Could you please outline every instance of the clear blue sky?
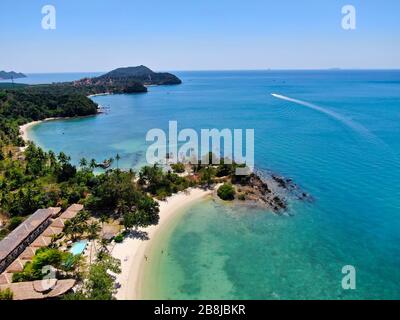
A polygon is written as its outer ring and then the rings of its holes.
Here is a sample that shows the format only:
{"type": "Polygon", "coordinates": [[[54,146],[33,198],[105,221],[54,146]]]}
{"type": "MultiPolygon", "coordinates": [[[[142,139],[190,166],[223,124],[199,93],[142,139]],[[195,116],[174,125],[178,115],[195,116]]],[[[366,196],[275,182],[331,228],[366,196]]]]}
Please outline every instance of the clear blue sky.
{"type": "Polygon", "coordinates": [[[400,68],[400,0],[278,0],[114,0],[0,0],[0,69],[30,72],[106,71],[116,67],[144,64],[156,70],[267,69],[311,69],[336,67],[347,68],[400,68]],[[347,32],[341,28],[341,7],[347,4],[353,4],[357,10],[357,30],[347,32]],[[57,10],[57,30],[47,31],[41,28],[41,7],[47,4],[53,4],[57,10]]]}

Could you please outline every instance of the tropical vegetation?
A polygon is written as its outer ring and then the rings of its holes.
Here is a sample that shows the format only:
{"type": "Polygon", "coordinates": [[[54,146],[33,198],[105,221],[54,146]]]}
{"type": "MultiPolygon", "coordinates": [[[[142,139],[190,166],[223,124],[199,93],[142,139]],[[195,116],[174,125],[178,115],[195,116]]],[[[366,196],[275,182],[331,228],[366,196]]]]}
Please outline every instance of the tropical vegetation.
{"type": "Polygon", "coordinates": [[[0,290],[0,300],[12,300],[13,298],[13,292],[8,288],[7,288],[3,290],[0,290]]]}
{"type": "Polygon", "coordinates": [[[22,272],[14,273],[12,278],[13,282],[21,282],[28,281],[39,280],[43,279],[46,275],[43,268],[50,266],[58,270],[65,271],[65,272],[73,270],[73,267],[79,257],[74,256],[70,253],[61,251],[57,249],[53,248],[48,248],[44,247],[37,250],[32,260],[26,263],[22,272]]]}
{"type": "Polygon", "coordinates": [[[217,193],[219,197],[223,200],[225,200],[229,201],[234,200],[235,196],[235,188],[230,183],[226,183],[219,187],[217,193]]]}

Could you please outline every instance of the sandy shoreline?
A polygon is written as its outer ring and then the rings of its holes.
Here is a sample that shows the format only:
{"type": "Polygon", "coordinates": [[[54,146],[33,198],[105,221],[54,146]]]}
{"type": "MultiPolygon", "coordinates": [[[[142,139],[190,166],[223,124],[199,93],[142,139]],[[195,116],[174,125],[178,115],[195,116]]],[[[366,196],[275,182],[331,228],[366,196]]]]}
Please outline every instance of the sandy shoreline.
{"type": "Polygon", "coordinates": [[[69,118],[55,117],[53,118],[47,118],[43,120],[33,121],[26,124],[22,125],[19,127],[20,133],[21,138],[27,143],[29,141],[31,141],[28,133],[31,128],[36,125],[43,122],[58,120],[68,119],[69,118]]]}
{"type": "Polygon", "coordinates": [[[126,238],[123,243],[116,244],[112,251],[112,256],[121,260],[121,273],[117,275],[117,281],[121,286],[118,290],[116,296],[117,300],[132,300],[141,298],[140,289],[145,260],[145,255],[150,248],[152,241],[157,233],[171,221],[181,210],[213,193],[213,190],[206,190],[198,188],[192,188],[185,192],[181,192],[170,197],[165,201],[160,202],[160,220],[158,225],[140,229],[142,231],[146,231],[150,240],[143,240],[136,238],[126,238]]]}
{"type": "MultiPolygon", "coordinates": [[[[116,275],[117,281],[121,286],[116,293],[117,300],[129,300],[140,299],[140,286],[143,275],[143,271],[145,267],[145,254],[152,244],[156,234],[165,227],[180,212],[187,207],[212,194],[215,189],[206,190],[199,188],[191,188],[185,191],[175,194],[170,197],[165,201],[159,201],[160,207],[160,219],[157,225],[138,229],[147,233],[149,240],[143,240],[136,238],[127,238],[121,244],[116,244],[112,250],[112,256],[121,260],[121,273],[116,275]]],[[[44,122],[50,121],[72,119],[71,117],[54,117],[28,123],[19,127],[21,138],[26,142],[30,141],[29,130],[34,126],[44,122]]],[[[90,97],[105,95],[109,93],[103,93],[89,96],[90,97]]]]}
{"type": "Polygon", "coordinates": [[[29,131],[32,127],[44,122],[52,121],[63,120],[75,119],[96,116],[103,113],[99,108],[96,114],[84,116],[66,117],[55,117],[43,119],[44,120],[33,121],[20,126],[19,125],[19,130],[21,138],[23,139],[25,143],[32,141],[29,137],[29,131]]]}
{"type": "MultiPolygon", "coordinates": [[[[28,133],[31,128],[36,125],[43,122],[58,120],[64,120],[77,118],[84,117],[88,117],[98,115],[102,113],[101,111],[101,107],[102,106],[98,105],[98,110],[97,114],[90,115],[86,116],[66,117],[55,117],[47,118],[42,120],[34,121],[28,123],[20,126],[19,129],[21,138],[23,139],[25,143],[32,140],[29,139],[29,135],[28,133]]],[[[106,92],[104,93],[95,94],[91,95],[88,95],[87,98],[90,98],[98,96],[110,95],[111,93],[106,92]]]]}

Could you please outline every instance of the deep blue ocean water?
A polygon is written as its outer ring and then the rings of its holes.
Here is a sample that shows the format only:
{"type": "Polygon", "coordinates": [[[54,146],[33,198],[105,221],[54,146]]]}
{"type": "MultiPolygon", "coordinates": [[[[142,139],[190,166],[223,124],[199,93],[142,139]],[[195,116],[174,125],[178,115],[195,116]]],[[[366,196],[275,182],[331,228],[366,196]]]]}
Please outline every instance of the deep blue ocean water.
{"type": "Polygon", "coordinates": [[[400,71],[333,71],[274,71],[176,72],[184,83],[178,86],[150,87],[148,94],[100,96],[92,98],[107,110],[107,114],[88,118],[49,122],[33,127],[31,137],[44,148],[69,153],[75,163],[82,157],[104,160],[118,153],[122,156],[120,167],[137,167],[145,163],[146,133],[151,128],[167,129],[169,120],[177,120],[179,129],[224,128],[255,128],[255,161],[258,168],[271,170],[291,178],[316,199],[313,203],[294,202],[290,204],[290,216],[277,216],[262,210],[235,208],[211,200],[191,207],[171,232],[163,246],[165,254],[155,253],[158,264],[153,269],[153,283],[144,284],[152,288],[146,295],[150,298],[179,298],[322,299],[400,299],[400,71]],[[356,290],[342,290],[342,267],[346,265],[353,265],[357,270],[356,290]],[[274,98],[272,93],[301,101],[300,103],[274,98]]]}

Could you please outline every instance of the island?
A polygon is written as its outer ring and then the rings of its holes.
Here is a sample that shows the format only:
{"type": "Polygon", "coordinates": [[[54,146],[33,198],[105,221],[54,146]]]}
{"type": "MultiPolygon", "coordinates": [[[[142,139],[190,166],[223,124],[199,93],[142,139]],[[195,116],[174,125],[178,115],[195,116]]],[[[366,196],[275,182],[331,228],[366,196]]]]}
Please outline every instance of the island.
{"type": "Polygon", "coordinates": [[[4,71],[0,71],[0,80],[8,80],[21,78],[25,78],[26,76],[26,75],[22,73],[18,73],[13,71],[8,72],[4,71]]]}
{"type": "Polygon", "coordinates": [[[115,80],[117,79],[123,81],[127,79],[134,79],[144,85],[175,85],[183,83],[178,77],[172,74],[168,73],[157,73],[145,66],[141,65],[136,67],[129,67],[119,68],[105,74],[95,79],[100,80],[115,80]]]}

